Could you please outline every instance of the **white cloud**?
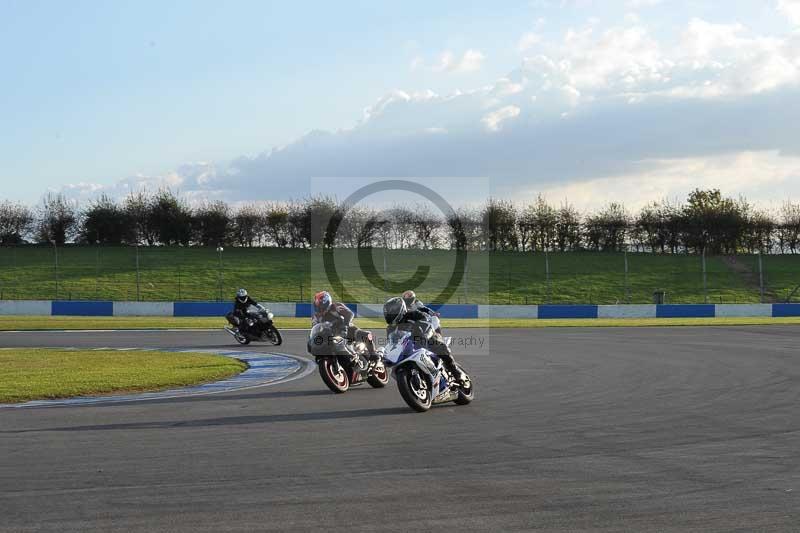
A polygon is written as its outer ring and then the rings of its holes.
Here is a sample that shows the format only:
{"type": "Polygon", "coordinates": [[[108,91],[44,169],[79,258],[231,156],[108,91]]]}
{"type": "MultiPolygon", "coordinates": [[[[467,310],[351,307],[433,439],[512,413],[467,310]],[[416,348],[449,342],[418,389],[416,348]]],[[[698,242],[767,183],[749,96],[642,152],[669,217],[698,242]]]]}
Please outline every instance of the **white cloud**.
{"type": "Polygon", "coordinates": [[[436,60],[429,65],[427,65],[424,59],[420,56],[415,57],[411,63],[412,70],[419,68],[427,68],[435,72],[443,72],[456,73],[471,72],[480,70],[486,57],[481,51],[473,49],[467,49],[463,54],[459,56],[452,51],[446,50],[440,53],[436,60]]]}
{"type": "Polygon", "coordinates": [[[529,50],[542,41],[542,37],[534,32],[527,32],[519,39],[518,44],[518,50],[521,52],[525,52],[529,50]]]}
{"type": "Polygon", "coordinates": [[[485,115],[482,121],[488,130],[495,132],[500,130],[503,122],[513,118],[516,118],[521,112],[520,108],[512,105],[508,105],[485,115]]]}
{"type": "Polygon", "coordinates": [[[588,210],[604,204],[623,199],[629,208],[637,209],[654,200],[685,198],[687,194],[696,188],[718,188],[731,197],[743,196],[763,206],[779,204],[789,197],[800,198],[800,157],[782,156],[775,150],[763,151],[745,151],[705,157],[645,160],[639,163],[640,168],[627,173],[596,179],[581,180],[570,184],[553,186],[528,192],[527,196],[531,198],[540,193],[555,200],[566,198],[579,209],[588,210]]]}
{"type": "Polygon", "coordinates": [[[663,0],[627,0],[626,7],[630,9],[638,9],[652,7],[662,3],[663,0]]]}
{"type": "MultiPolygon", "coordinates": [[[[282,199],[305,196],[313,176],[488,176],[495,179],[497,196],[515,197],[520,190],[545,191],[554,199],[568,196],[577,203],[598,205],[615,196],[633,205],[665,196],[682,195],[693,186],[718,186],[730,194],[744,193],[751,197],[800,196],[800,137],[796,136],[800,115],[800,32],[771,36],[756,33],[741,24],[719,24],[695,18],[687,22],[682,32],[667,39],[660,38],[635,18],[614,27],[600,28],[595,24],[567,31],[558,39],[542,39],[519,67],[488,86],[443,95],[430,91],[393,91],[365,109],[363,118],[354,128],[332,132],[315,131],[282,148],[231,162],[229,166],[200,166],[179,170],[172,179],[182,179],[179,188],[199,194],[214,192],[231,200],[256,197],[282,199]]],[[[435,62],[416,60],[415,67],[460,73],[479,67],[485,56],[469,49],[460,55],[445,51],[435,62]]]]}
{"type": "Polygon", "coordinates": [[[778,11],[788,19],[792,24],[800,26],[800,0],[778,0],[778,11]]]}

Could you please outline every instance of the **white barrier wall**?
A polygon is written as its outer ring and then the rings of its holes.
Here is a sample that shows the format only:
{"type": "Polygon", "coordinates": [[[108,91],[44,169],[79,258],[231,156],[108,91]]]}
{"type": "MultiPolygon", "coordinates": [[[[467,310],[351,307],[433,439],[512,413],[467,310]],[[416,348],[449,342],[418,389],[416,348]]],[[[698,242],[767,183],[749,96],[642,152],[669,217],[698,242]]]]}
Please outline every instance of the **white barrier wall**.
{"type": "Polygon", "coordinates": [[[0,315],[14,315],[37,316],[51,316],[52,306],[51,301],[30,301],[2,300],[0,303],[0,315]]]}
{"type": "Polygon", "coordinates": [[[656,318],[657,314],[657,309],[656,305],[598,305],[598,318],[656,318]]]}
{"type": "Polygon", "coordinates": [[[770,304],[716,304],[715,311],[717,317],[773,317],[773,306],[770,304]]]}
{"type": "Polygon", "coordinates": [[[538,305],[478,305],[478,318],[508,318],[512,319],[519,318],[529,318],[534,319],[538,318],[538,305]]]}
{"type": "Polygon", "coordinates": [[[296,304],[283,302],[281,303],[264,303],[263,305],[268,308],[277,317],[295,317],[296,309],[296,304]]]}
{"type": "Polygon", "coordinates": [[[383,304],[358,304],[357,311],[358,317],[377,318],[383,318],[383,304]]]}

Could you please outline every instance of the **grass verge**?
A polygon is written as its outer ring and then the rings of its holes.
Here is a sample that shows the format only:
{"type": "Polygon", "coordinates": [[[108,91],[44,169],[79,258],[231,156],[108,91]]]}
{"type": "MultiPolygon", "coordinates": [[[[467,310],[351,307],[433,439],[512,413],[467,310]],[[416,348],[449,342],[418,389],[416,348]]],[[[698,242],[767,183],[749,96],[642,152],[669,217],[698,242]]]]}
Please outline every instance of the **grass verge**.
{"type": "MultiPolygon", "coordinates": [[[[443,319],[443,328],[531,328],[554,327],[640,327],[663,326],[730,326],[783,324],[800,325],[800,317],[777,318],[765,317],[745,317],[741,318],[658,318],[634,319],[443,319]]],[[[173,329],[222,329],[226,324],[225,319],[215,318],[163,317],[55,317],[40,316],[28,317],[0,316],[0,331],[92,330],[173,329]]],[[[287,318],[277,317],[276,322],[277,328],[292,329],[305,329],[309,327],[309,318],[287,318]]],[[[363,328],[379,330],[385,327],[385,323],[380,319],[357,319],[357,324],[363,328]]]]}
{"type": "Polygon", "coordinates": [[[0,349],[0,403],[14,403],[40,399],[50,399],[129,392],[154,391],[220,380],[242,372],[247,367],[244,363],[232,358],[204,353],[174,353],[154,351],[90,351],[47,349],[0,349]]]}

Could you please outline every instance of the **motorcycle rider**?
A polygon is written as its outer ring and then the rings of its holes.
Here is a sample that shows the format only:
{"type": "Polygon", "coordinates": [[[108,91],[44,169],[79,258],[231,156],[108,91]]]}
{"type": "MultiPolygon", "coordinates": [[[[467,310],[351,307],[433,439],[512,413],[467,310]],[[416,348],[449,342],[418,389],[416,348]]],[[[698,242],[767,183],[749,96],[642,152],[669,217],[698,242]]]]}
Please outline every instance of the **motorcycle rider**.
{"type": "Polygon", "coordinates": [[[408,290],[402,293],[402,298],[406,304],[407,310],[410,311],[420,311],[432,315],[437,314],[433,310],[423,304],[417,297],[413,290],[408,290]]]}
{"type": "Polygon", "coordinates": [[[330,322],[335,334],[343,336],[350,342],[365,342],[371,362],[379,361],[380,357],[376,349],[374,338],[371,332],[359,328],[353,324],[354,313],[345,304],[338,302],[334,302],[330,294],[326,291],[322,291],[315,294],[314,299],[314,313],[312,317],[312,327],[321,322],[330,322]]]}
{"type": "Polygon", "coordinates": [[[226,315],[226,318],[233,327],[238,331],[243,325],[247,326],[247,311],[250,306],[255,306],[256,308],[259,304],[250,296],[245,288],[239,288],[237,291],[234,301],[234,309],[226,315]]]}
{"type": "MultiPolygon", "coordinates": [[[[402,294],[402,298],[406,304],[408,311],[419,311],[432,316],[440,316],[438,313],[429,307],[425,306],[421,300],[419,300],[413,290],[407,290],[402,294]]],[[[441,329],[440,327],[436,329],[437,334],[441,334],[441,329]]]]}
{"type": "Polygon", "coordinates": [[[384,305],[384,317],[387,323],[387,337],[397,330],[410,331],[414,336],[414,340],[438,356],[442,361],[448,372],[452,374],[459,384],[464,385],[465,375],[457,367],[451,351],[440,333],[433,331],[427,338],[422,335],[418,323],[422,322],[429,323],[429,316],[421,310],[409,310],[403,297],[395,297],[388,300],[384,305]]]}

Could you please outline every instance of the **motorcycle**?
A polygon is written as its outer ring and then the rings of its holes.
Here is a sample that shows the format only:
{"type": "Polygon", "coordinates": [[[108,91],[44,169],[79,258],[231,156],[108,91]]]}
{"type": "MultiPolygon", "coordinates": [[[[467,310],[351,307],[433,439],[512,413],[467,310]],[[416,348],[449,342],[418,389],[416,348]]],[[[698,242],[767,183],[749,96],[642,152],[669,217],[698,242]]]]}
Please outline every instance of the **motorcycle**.
{"type": "Polygon", "coordinates": [[[332,325],[327,322],[322,322],[315,325],[311,330],[308,341],[307,350],[315,358],[322,380],[330,390],[337,394],[346,392],[351,386],[359,385],[365,382],[374,388],[384,388],[390,379],[388,373],[381,357],[378,361],[370,361],[366,345],[362,342],[349,343],[346,338],[339,335],[334,335],[332,325]]]}
{"type": "Polygon", "coordinates": [[[282,337],[280,332],[275,326],[273,321],[274,317],[273,313],[263,306],[259,305],[256,307],[251,306],[247,311],[247,316],[241,322],[239,328],[234,329],[230,327],[224,327],[225,331],[232,335],[239,344],[246,345],[252,342],[267,342],[277,346],[282,344],[282,337]]]}
{"type": "MultiPolygon", "coordinates": [[[[457,363],[457,367],[464,375],[464,382],[460,385],[457,379],[448,372],[441,359],[432,352],[416,345],[411,331],[397,330],[389,335],[384,355],[385,365],[389,367],[397,382],[399,391],[405,402],[416,412],[426,412],[433,405],[452,401],[458,405],[468,405],[474,398],[473,382],[462,366],[457,363]]],[[[418,332],[426,339],[434,334],[435,328],[431,323],[421,324],[418,332]]],[[[444,339],[449,347],[452,340],[448,337],[444,339]]]]}

